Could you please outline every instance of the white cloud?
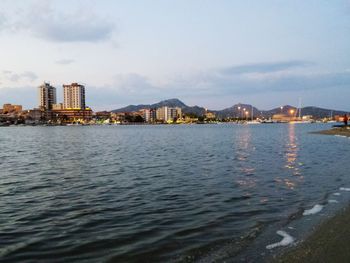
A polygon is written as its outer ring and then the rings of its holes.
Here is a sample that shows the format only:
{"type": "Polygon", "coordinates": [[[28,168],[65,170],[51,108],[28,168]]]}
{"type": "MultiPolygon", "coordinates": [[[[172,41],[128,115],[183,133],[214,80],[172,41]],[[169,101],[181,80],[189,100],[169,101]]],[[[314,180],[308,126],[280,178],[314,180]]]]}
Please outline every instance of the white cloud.
{"type": "MultiPolygon", "coordinates": [[[[37,2],[31,3],[30,7],[23,10],[19,9],[11,20],[11,24],[8,28],[15,31],[21,30],[25,30],[35,37],[54,42],[97,42],[110,40],[116,28],[114,24],[103,17],[97,15],[92,9],[78,8],[72,12],[68,12],[53,8],[50,1],[39,1],[37,2]]],[[[0,16],[0,26],[2,21],[0,16]]]]}
{"type": "Polygon", "coordinates": [[[56,60],[55,63],[58,64],[63,65],[67,65],[71,64],[75,62],[75,60],[71,59],[59,59],[61,60],[56,60]]]}
{"type": "Polygon", "coordinates": [[[8,82],[16,82],[14,83],[21,81],[27,81],[31,82],[35,81],[38,77],[34,72],[28,71],[23,72],[19,73],[13,72],[9,70],[3,70],[1,76],[0,74],[1,78],[2,79],[8,82]]]}
{"type": "Polygon", "coordinates": [[[0,13],[0,31],[1,31],[5,28],[7,19],[6,18],[4,14],[2,13],[0,13]]]}

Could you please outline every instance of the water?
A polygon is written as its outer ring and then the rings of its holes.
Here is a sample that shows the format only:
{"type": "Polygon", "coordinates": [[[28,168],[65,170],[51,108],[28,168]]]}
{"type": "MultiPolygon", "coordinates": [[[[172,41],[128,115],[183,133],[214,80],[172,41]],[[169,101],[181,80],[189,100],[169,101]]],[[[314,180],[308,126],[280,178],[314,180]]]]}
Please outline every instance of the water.
{"type": "Polygon", "coordinates": [[[96,126],[78,127],[9,127],[0,129],[0,261],[11,262],[68,262],[78,261],[95,262],[108,261],[112,262],[229,261],[243,255],[254,258],[252,247],[260,247],[263,252],[266,245],[273,243],[275,231],[301,217],[304,210],[338,197],[331,194],[338,191],[340,187],[349,187],[348,162],[350,158],[349,139],[330,136],[309,134],[309,131],[328,129],[330,125],[308,124],[272,124],[261,125],[96,126]]]}

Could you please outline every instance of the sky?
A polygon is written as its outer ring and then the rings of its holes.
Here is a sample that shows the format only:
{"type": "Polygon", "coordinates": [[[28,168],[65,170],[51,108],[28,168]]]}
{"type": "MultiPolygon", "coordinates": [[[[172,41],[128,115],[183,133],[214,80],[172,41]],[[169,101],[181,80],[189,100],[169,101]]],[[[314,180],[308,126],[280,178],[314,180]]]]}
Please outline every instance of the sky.
{"type": "Polygon", "coordinates": [[[198,105],[215,110],[223,109],[238,103],[250,103],[263,110],[288,104],[297,105],[300,97],[303,106],[317,106],[350,111],[350,0],[296,0],[292,1],[264,0],[248,1],[222,0],[137,0],[61,0],[57,1],[43,0],[0,0],[0,106],[5,103],[21,104],[26,108],[38,107],[37,87],[45,81],[56,87],[58,100],[62,100],[62,85],[77,82],[85,85],[87,104],[95,110],[110,110],[133,104],[151,104],[165,99],[178,98],[188,105],[198,105]]]}

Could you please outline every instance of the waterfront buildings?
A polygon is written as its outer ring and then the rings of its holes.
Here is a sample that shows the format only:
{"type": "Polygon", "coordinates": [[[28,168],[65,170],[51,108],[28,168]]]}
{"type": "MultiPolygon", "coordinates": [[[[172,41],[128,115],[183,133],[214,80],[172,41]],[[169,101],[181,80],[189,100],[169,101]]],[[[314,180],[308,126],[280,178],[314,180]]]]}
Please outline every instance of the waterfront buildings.
{"type": "Polygon", "coordinates": [[[272,116],[272,120],[275,122],[289,122],[298,120],[297,117],[293,116],[294,115],[280,114],[275,114],[272,116]]]}
{"type": "Polygon", "coordinates": [[[98,111],[100,112],[95,112],[95,114],[94,114],[96,119],[99,120],[106,120],[110,118],[111,118],[111,112],[107,111],[98,111]]]}
{"type": "Polygon", "coordinates": [[[31,109],[26,112],[26,123],[38,123],[43,120],[44,116],[45,118],[44,112],[40,109],[31,109]]]}
{"type": "Polygon", "coordinates": [[[44,121],[53,122],[67,122],[65,123],[74,122],[89,122],[92,118],[92,110],[86,107],[85,100],[85,87],[77,83],[73,83],[69,85],[63,85],[63,93],[64,103],[56,103],[56,88],[52,86],[48,83],[44,83],[43,85],[39,86],[39,109],[41,113],[38,112],[38,110],[34,110],[28,113],[30,119],[38,120],[39,119],[44,121]]]}
{"type": "Polygon", "coordinates": [[[216,117],[215,113],[211,112],[210,112],[206,110],[205,114],[205,118],[208,119],[215,119],[216,117]]]}
{"type": "Polygon", "coordinates": [[[3,105],[2,113],[5,114],[9,114],[13,113],[18,114],[22,112],[22,105],[15,105],[7,103],[3,105]]]}
{"type": "Polygon", "coordinates": [[[92,119],[92,111],[89,107],[84,109],[71,109],[53,110],[52,113],[52,120],[55,122],[68,123],[72,123],[76,122],[79,123],[86,123],[91,121],[92,119]]]}
{"type": "Polygon", "coordinates": [[[63,85],[64,98],[63,107],[65,109],[78,109],[83,110],[86,108],[85,101],[85,88],[84,86],[77,83],[73,83],[69,85],[63,85]]]}
{"type": "Polygon", "coordinates": [[[52,107],[53,110],[63,110],[64,108],[63,103],[56,103],[58,104],[53,104],[52,107]]]}
{"type": "Polygon", "coordinates": [[[63,85],[63,99],[64,99],[63,103],[60,103],[53,105],[52,118],[53,121],[57,122],[70,123],[74,122],[85,123],[91,121],[92,117],[92,110],[86,106],[85,97],[85,86],[77,83],[73,83],[69,85],[63,85]]]}
{"type": "Polygon", "coordinates": [[[52,110],[52,105],[55,104],[56,104],[56,88],[52,86],[48,83],[45,83],[38,87],[39,93],[39,107],[45,111],[49,111],[52,110]]]}
{"type": "Polygon", "coordinates": [[[156,121],[156,109],[144,109],[144,112],[143,117],[144,121],[148,123],[152,123],[156,121]]]}
{"type": "Polygon", "coordinates": [[[174,108],[170,107],[164,106],[162,107],[157,109],[156,112],[156,119],[160,121],[167,122],[172,122],[176,119],[182,119],[182,112],[181,108],[177,107],[174,108]]]}
{"type": "Polygon", "coordinates": [[[4,122],[5,124],[14,123],[18,124],[24,122],[25,115],[23,111],[22,110],[22,105],[15,105],[8,103],[7,103],[3,105],[3,109],[0,109],[0,125],[3,126],[4,126],[4,122]]]}

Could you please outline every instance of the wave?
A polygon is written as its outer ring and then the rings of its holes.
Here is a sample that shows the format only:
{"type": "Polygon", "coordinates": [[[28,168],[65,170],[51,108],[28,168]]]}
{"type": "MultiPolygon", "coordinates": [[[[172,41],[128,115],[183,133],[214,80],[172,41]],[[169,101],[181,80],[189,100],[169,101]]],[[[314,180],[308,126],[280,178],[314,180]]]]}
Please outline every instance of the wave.
{"type": "Polygon", "coordinates": [[[317,204],[315,205],[310,209],[305,210],[303,213],[304,216],[312,215],[318,213],[322,210],[324,206],[322,205],[317,204]]]}
{"type": "Polygon", "coordinates": [[[283,239],[279,242],[274,243],[266,246],[267,249],[272,249],[281,246],[287,246],[293,243],[295,239],[286,232],[284,231],[279,230],[279,231],[275,232],[279,235],[283,237],[283,239]]]}
{"type": "Polygon", "coordinates": [[[330,199],[329,201],[328,199],[328,203],[340,203],[338,201],[334,199],[330,199]]]}

